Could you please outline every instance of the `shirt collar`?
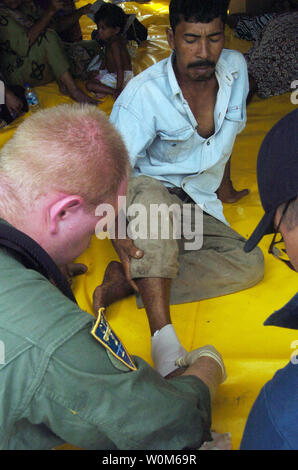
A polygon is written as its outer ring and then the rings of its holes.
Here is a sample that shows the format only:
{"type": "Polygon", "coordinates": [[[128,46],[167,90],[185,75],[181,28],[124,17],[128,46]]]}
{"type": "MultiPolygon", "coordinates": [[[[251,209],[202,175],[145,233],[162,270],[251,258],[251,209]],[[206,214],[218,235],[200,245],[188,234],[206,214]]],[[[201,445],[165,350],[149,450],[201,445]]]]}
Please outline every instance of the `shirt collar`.
{"type": "MultiPolygon", "coordinates": [[[[224,83],[229,86],[231,86],[236,78],[239,71],[238,67],[235,65],[233,66],[228,64],[223,57],[223,54],[221,54],[216,66],[215,72],[218,79],[219,83],[224,83]]],[[[173,97],[178,94],[181,94],[181,90],[178,84],[175,73],[173,67],[173,62],[175,57],[175,53],[173,50],[167,60],[167,69],[169,82],[172,92],[173,97]]]]}
{"type": "Polygon", "coordinates": [[[287,328],[294,329],[298,329],[298,292],[284,307],[279,310],[274,312],[264,323],[265,326],[269,325],[287,328]]]}
{"type": "Polygon", "coordinates": [[[175,73],[173,67],[173,62],[175,57],[175,53],[173,50],[172,52],[168,58],[167,63],[167,68],[169,83],[172,91],[172,95],[173,97],[176,95],[181,93],[181,90],[178,84],[175,73]]]}

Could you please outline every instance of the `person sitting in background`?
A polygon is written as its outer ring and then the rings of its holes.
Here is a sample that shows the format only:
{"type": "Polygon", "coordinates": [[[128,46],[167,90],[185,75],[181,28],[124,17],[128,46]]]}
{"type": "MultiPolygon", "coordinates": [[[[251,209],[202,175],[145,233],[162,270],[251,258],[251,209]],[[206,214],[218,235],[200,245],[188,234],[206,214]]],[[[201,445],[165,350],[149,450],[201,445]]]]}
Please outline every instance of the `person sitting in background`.
{"type": "Polygon", "coordinates": [[[298,1],[292,0],[290,11],[281,13],[274,12],[266,13],[256,16],[251,16],[244,14],[234,14],[229,16],[227,22],[229,26],[235,30],[235,36],[245,40],[254,41],[252,47],[244,56],[246,60],[248,68],[250,86],[250,90],[247,101],[249,103],[255,93],[262,99],[282,94],[291,91],[291,83],[298,77],[297,62],[298,10],[297,12],[298,1]]]}
{"type": "MultiPolygon", "coordinates": [[[[244,247],[246,252],[251,251],[260,241],[264,235],[271,233],[275,235],[269,247],[269,252],[282,261],[291,269],[298,272],[298,160],[297,156],[298,140],[297,136],[298,116],[297,108],[280,120],[269,132],[262,143],[258,157],[257,170],[259,191],[265,214],[244,247]],[[279,244],[283,241],[286,249],[281,249],[279,244]]],[[[294,352],[290,361],[286,367],[277,371],[273,378],[265,384],[255,402],[248,417],[240,448],[242,450],[298,450],[298,360],[294,352]]],[[[287,328],[298,329],[298,292],[283,308],[275,312],[263,324],[287,328]]]]}
{"type": "Polygon", "coordinates": [[[107,4],[101,6],[94,16],[94,20],[97,25],[97,38],[105,44],[104,58],[100,65],[100,70],[91,72],[90,80],[86,81],[86,86],[87,90],[94,92],[96,97],[100,98],[108,94],[112,94],[116,99],[127,83],[133,76],[131,61],[126,45],[126,41],[122,34],[127,20],[126,16],[121,8],[116,5],[111,4],[107,4]]]}
{"type": "MultiPolygon", "coordinates": [[[[85,5],[79,8],[76,8],[74,0],[62,0],[62,8],[55,13],[54,18],[56,23],[60,25],[60,28],[55,28],[62,41],[69,42],[76,42],[82,40],[82,33],[79,20],[81,16],[88,13],[90,9],[91,4],[85,5]]],[[[36,4],[40,6],[43,10],[47,10],[49,8],[51,1],[49,0],[34,0],[36,4]]]]}
{"type": "Polygon", "coordinates": [[[70,95],[74,101],[96,103],[98,102],[86,94],[76,85],[74,78],[84,78],[84,74],[92,57],[98,53],[99,47],[95,41],[83,41],[79,43],[71,44],[63,43],[54,30],[52,21],[55,14],[62,6],[62,2],[58,0],[52,0],[49,8],[45,11],[36,6],[33,2],[26,2],[22,0],[3,0],[0,5],[0,12],[2,20],[0,26],[0,41],[1,67],[7,86],[17,85],[22,86],[27,82],[34,86],[46,84],[54,80],[58,82],[61,91],[70,95]]]}

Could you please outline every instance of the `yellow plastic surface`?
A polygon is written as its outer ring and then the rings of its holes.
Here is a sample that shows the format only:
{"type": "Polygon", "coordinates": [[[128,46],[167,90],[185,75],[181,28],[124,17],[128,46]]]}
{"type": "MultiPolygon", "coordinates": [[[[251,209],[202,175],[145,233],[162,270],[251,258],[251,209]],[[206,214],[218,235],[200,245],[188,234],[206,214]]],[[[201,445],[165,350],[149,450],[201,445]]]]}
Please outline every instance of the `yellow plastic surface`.
{"type": "MultiPolygon", "coordinates": [[[[298,331],[263,326],[264,320],[275,310],[283,306],[297,291],[297,274],[291,271],[279,261],[266,254],[272,237],[266,236],[260,245],[264,253],[266,265],[264,280],[254,287],[239,293],[199,302],[175,306],[171,309],[173,323],[184,347],[188,350],[207,344],[212,344],[222,353],[229,378],[220,388],[213,409],[212,428],[219,432],[228,432],[232,434],[233,448],[238,449],[248,413],[260,389],[273,375],[277,369],[283,367],[291,359],[291,343],[298,338],[298,331]]],[[[261,100],[255,97],[248,108],[248,121],[245,130],[237,137],[232,156],[232,179],[236,189],[250,188],[251,194],[237,203],[225,205],[224,212],[232,227],[244,236],[249,236],[263,214],[256,183],[256,164],[259,147],[265,135],[278,120],[295,108],[290,99],[290,93],[282,96],[261,100]]],[[[168,25],[168,1],[154,1],[144,4],[130,2],[122,5],[126,12],[135,13],[148,29],[148,40],[139,47],[137,56],[132,63],[135,73],[168,56],[169,52],[165,32],[168,25]]],[[[107,318],[125,345],[130,354],[137,355],[151,363],[150,352],[150,333],[144,309],[136,309],[135,298],[131,297],[111,306],[107,312],[107,318]]],[[[101,282],[107,264],[117,257],[109,240],[100,241],[94,236],[90,248],[77,260],[88,265],[88,273],[74,281],[73,286],[79,305],[92,314],[92,295],[95,288],[101,282]]],[[[43,107],[72,102],[70,98],[60,95],[56,82],[36,89],[43,107]]],[[[250,43],[235,39],[231,30],[226,28],[226,46],[244,52],[249,49],[250,43]]],[[[15,127],[25,118],[20,118],[0,133],[0,146],[13,135],[15,127]]],[[[84,39],[88,39],[95,24],[86,16],[81,19],[84,39]]],[[[112,97],[108,97],[98,106],[109,115],[113,104],[112,97]]],[[[87,2],[76,2],[78,8],[87,2]]]]}

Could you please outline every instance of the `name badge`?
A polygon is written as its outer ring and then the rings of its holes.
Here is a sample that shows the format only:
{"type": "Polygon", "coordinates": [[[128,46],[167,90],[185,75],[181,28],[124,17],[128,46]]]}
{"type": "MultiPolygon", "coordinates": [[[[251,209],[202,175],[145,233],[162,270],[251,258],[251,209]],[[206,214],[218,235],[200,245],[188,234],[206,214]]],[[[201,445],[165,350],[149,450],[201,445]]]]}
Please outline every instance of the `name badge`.
{"type": "Polygon", "coordinates": [[[120,340],[110,326],[104,315],[105,308],[101,308],[98,312],[98,317],[91,331],[92,336],[98,341],[119,360],[124,364],[130,369],[135,371],[137,368],[123,345],[120,340]]]}

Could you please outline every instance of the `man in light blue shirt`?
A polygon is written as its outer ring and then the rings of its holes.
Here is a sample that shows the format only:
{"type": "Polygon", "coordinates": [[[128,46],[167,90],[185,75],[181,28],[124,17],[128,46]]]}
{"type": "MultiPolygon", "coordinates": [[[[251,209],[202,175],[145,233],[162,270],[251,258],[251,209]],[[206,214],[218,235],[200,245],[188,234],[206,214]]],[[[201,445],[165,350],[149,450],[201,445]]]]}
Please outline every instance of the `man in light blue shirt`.
{"type": "MultiPolygon", "coordinates": [[[[175,369],[175,359],[184,352],[171,323],[169,304],[187,302],[231,293],[255,285],[263,276],[263,256],[259,250],[255,250],[248,256],[243,251],[244,239],[230,228],[224,216],[222,203],[216,194],[226,174],[235,138],[246,125],[246,100],[249,88],[246,64],[241,52],[224,49],[224,27],[228,3],[220,0],[172,0],[170,4],[170,21],[171,27],[168,31],[168,41],[173,52],[170,57],[150,67],[132,80],[116,102],[111,115],[111,120],[122,135],[129,153],[133,172],[127,195],[127,205],[136,204],[147,205],[148,211],[151,204],[176,204],[182,209],[184,203],[191,204],[193,213],[199,206],[203,208],[203,245],[200,250],[190,251],[175,239],[137,239],[134,244],[145,253],[140,260],[123,256],[123,241],[115,239],[114,244],[126,271],[134,281],[147,314],[152,337],[152,355],[155,365],[163,376],[175,369]]],[[[198,230],[198,225],[192,221],[190,232],[198,230]]],[[[169,217],[170,224],[175,222],[169,217]]]]}

